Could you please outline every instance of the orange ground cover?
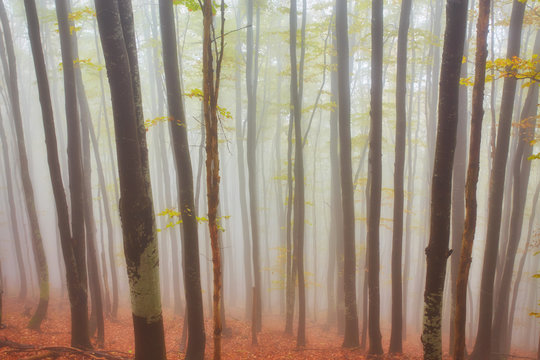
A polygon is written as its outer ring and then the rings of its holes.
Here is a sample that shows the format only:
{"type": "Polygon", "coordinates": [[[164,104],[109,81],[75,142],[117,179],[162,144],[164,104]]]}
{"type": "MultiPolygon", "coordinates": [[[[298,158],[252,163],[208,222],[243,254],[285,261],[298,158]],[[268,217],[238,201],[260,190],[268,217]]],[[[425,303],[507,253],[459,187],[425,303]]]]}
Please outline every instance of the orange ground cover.
{"type": "MultiPolygon", "coordinates": [[[[365,352],[361,349],[344,349],[340,347],[342,339],[334,329],[327,330],[321,325],[307,322],[308,344],[305,349],[300,350],[296,348],[295,339],[285,335],[282,330],[283,325],[279,318],[264,318],[263,323],[263,331],[258,336],[259,346],[251,346],[250,325],[231,314],[227,319],[227,325],[232,331],[231,335],[223,338],[223,359],[365,359],[365,352]]],[[[30,315],[25,314],[25,305],[12,298],[6,298],[4,308],[4,324],[8,326],[0,332],[0,340],[6,338],[14,342],[44,347],[55,346],[69,346],[70,338],[69,304],[64,300],[53,299],[50,304],[48,316],[42,326],[41,332],[25,329],[30,315]]],[[[114,322],[107,319],[105,331],[106,337],[104,350],[113,351],[126,358],[132,358],[134,349],[131,316],[128,308],[124,306],[119,313],[118,321],[114,322]]],[[[167,309],[164,314],[168,359],[183,359],[184,355],[179,349],[183,323],[182,318],[174,315],[167,309]]],[[[4,346],[0,351],[0,359],[99,359],[100,357],[89,357],[65,354],[59,357],[38,357],[42,355],[48,355],[46,351],[19,352],[4,346]]],[[[384,359],[421,359],[421,350],[418,339],[414,339],[414,344],[406,343],[404,347],[405,355],[398,357],[385,356],[384,359]]],[[[206,358],[212,358],[213,348],[211,333],[212,320],[207,320],[207,339],[206,358]]],[[[386,341],[388,336],[383,337],[386,341]]]]}

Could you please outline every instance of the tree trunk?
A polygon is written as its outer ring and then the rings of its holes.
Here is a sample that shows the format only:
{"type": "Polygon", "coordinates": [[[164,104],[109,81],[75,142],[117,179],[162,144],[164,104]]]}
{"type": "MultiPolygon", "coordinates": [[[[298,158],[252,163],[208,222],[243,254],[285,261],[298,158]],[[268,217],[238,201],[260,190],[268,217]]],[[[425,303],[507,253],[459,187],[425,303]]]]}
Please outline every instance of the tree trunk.
{"type": "Polygon", "coordinates": [[[96,0],[95,4],[101,40],[105,57],[113,107],[117,153],[121,191],[121,198],[119,206],[122,219],[124,238],[124,250],[130,287],[133,320],[135,336],[135,347],[136,359],[166,359],[159,283],[159,268],[154,213],[147,165],[147,155],[144,125],[141,134],[142,104],[136,94],[140,92],[136,59],[131,58],[128,53],[136,50],[132,20],[131,2],[127,1],[122,4],[124,13],[121,21],[119,3],[115,0],[96,0]]]}
{"type": "Polygon", "coordinates": [[[453,355],[455,360],[461,360],[465,358],[467,297],[467,292],[469,272],[472,259],[472,251],[476,227],[477,211],[477,204],[476,193],[479,173],[482,124],[484,113],[483,105],[485,84],[485,70],[487,55],[487,38],[489,22],[490,0],[479,0],[479,13],[477,25],[477,31],[475,69],[475,77],[473,91],[470,141],[469,160],[465,192],[466,200],[466,215],[462,237],[462,241],[456,288],[453,355]]]}
{"type": "Polygon", "coordinates": [[[450,218],[452,179],[452,172],[458,120],[459,84],[466,28],[466,20],[468,4],[467,0],[447,2],[446,28],[444,41],[439,94],[437,138],[433,170],[431,200],[430,233],[428,246],[425,251],[427,263],[426,278],[424,297],[424,311],[422,340],[425,359],[442,359],[442,338],[441,334],[442,304],[447,258],[452,254],[448,248],[450,231],[450,218]]]}
{"type": "Polygon", "coordinates": [[[4,172],[6,179],[7,194],[9,209],[9,217],[15,250],[16,259],[19,273],[19,290],[18,301],[25,301],[27,294],[27,279],[21,246],[22,242],[20,235],[20,231],[18,222],[17,211],[15,204],[13,183],[12,182],[12,172],[9,155],[9,149],[5,132],[2,124],[0,122],[0,140],[2,143],[2,151],[4,167],[4,172]]]}
{"type": "Polygon", "coordinates": [[[3,42],[5,41],[5,50],[3,43],[0,48],[5,79],[9,90],[8,92],[10,107],[15,127],[17,147],[18,151],[20,166],[20,173],[26,208],[31,230],[31,236],[30,236],[39,286],[39,303],[28,325],[30,329],[38,330],[47,313],[49,298],[49,279],[47,261],[38,220],[33,188],[32,181],[30,175],[20,106],[15,53],[8,17],[4,5],[3,1],[0,1],[0,21],[2,25],[3,35],[3,42]],[[5,55],[7,52],[7,60],[5,55]]]}
{"type": "MultiPolygon", "coordinates": [[[[305,208],[304,169],[302,128],[301,127],[303,67],[303,62],[304,42],[302,42],[302,51],[300,67],[300,74],[297,73],[296,37],[297,33],[297,0],[291,0],[291,5],[289,13],[290,27],[289,31],[290,39],[290,56],[291,68],[290,95],[291,105],[294,122],[295,144],[294,178],[294,218],[293,227],[294,247],[293,256],[296,261],[298,278],[299,313],[298,322],[297,347],[301,347],[306,345],[305,324],[306,310],[305,291],[304,268],[304,242],[305,208]]],[[[305,37],[305,21],[306,11],[305,0],[304,0],[302,28],[302,41],[305,37]]]]}
{"type": "Polygon", "coordinates": [[[170,1],[160,0],[160,18],[166,88],[169,117],[169,128],[173,145],[173,149],[177,179],[177,186],[179,207],[182,219],[183,235],[182,239],[183,251],[184,284],[185,288],[188,335],[188,342],[186,356],[191,359],[200,359],[204,358],[205,340],[203,305],[200,274],[198,228],[193,191],[193,179],[187,131],[187,126],[182,98],[177,95],[182,93],[178,66],[178,52],[176,42],[176,29],[173,16],[173,5],[170,1]]]}
{"type": "MultiPolygon", "coordinates": [[[[529,157],[532,151],[531,140],[535,137],[536,120],[538,101],[538,83],[534,82],[529,88],[521,116],[521,120],[519,124],[519,139],[513,166],[513,186],[512,209],[510,224],[510,230],[507,247],[504,259],[504,269],[502,273],[498,299],[497,297],[493,325],[493,352],[504,354],[508,337],[509,319],[508,308],[516,253],[521,237],[523,221],[531,164],[529,157]]],[[[540,31],[538,30],[533,53],[540,54],[540,31]]],[[[536,71],[540,71],[540,66],[536,66],[536,71]]]]}
{"type": "Polygon", "coordinates": [[[339,95],[338,100],[338,114],[340,150],[341,191],[343,215],[343,256],[344,260],[343,277],[345,316],[345,330],[343,347],[355,347],[359,346],[358,322],[356,301],[355,278],[356,274],[355,253],[354,195],[352,177],[351,150],[351,134],[349,65],[348,60],[349,53],[347,15],[347,2],[343,0],[336,0],[336,27],[339,95]]]}
{"type": "MultiPolygon", "coordinates": [[[[505,169],[507,160],[510,132],[516,85],[516,79],[510,78],[505,78],[503,87],[496,147],[490,179],[487,228],[480,292],[478,330],[475,345],[471,356],[471,360],[478,360],[482,359],[491,352],[491,331],[493,311],[493,304],[494,278],[498,253],[501,219],[501,215],[505,177],[505,169]]],[[[518,0],[514,0],[510,22],[507,52],[507,58],[510,59],[514,56],[519,56],[525,3],[518,0]]]]}
{"type": "Polygon", "coordinates": [[[368,279],[369,295],[369,312],[368,321],[369,345],[368,354],[379,355],[383,354],[380,327],[380,306],[379,273],[380,269],[379,250],[379,234],[381,203],[382,166],[382,101],[383,83],[382,79],[383,47],[383,1],[375,0],[372,3],[372,20],[371,31],[372,35],[371,80],[370,137],[369,162],[369,198],[368,209],[369,217],[367,223],[368,279]]]}
{"type": "Polygon", "coordinates": [[[400,21],[398,33],[397,67],[396,84],[396,135],[395,158],[394,181],[394,222],[392,246],[392,326],[389,353],[402,353],[403,306],[402,273],[403,216],[404,204],[404,168],[405,162],[407,125],[406,124],[406,86],[407,64],[407,41],[411,10],[412,4],[412,0],[406,0],[402,2],[400,16],[400,21]]]}

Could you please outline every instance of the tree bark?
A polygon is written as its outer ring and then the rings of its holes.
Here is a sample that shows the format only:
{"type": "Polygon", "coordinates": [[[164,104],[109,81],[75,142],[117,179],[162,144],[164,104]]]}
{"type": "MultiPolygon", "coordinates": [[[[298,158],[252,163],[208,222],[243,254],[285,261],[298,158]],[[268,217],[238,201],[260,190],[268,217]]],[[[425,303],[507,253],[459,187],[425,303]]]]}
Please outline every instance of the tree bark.
{"type": "Polygon", "coordinates": [[[448,248],[450,231],[450,222],[452,175],[458,118],[459,89],[460,71],[462,60],[466,30],[467,0],[448,1],[446,13],[446,26],[443,49],[439,95],[437,137],[433,170],[431,200],[430,233],[428,246],[425,251],[427,263],[426,278],[424,297],[424,310],[422,340],[425,359],[442,359],[442,337],[441,333],[442,307],[443,294],[447,259],[452,253],[448,248]]]}
{"type": "Polygon", "coordinates": [[[349,65],[348,60],[349,54],[347,14],[347,2],[343,0],[336,0],[336,25],[339,97],[338,98],[338,115],[340,150],[341,191],[343,215],[343,256],[344,260],[343,277],[345,316],[345,330],[343,347],[355,347],[359,346],[358,321],[356,301],[355,278],[356,274],[355,247],[354,200],[351,157],[351,134],[349,65]]]}
{"type": "Polygon", "coordinates": [[[466,214],[463,232],[456,288],[453,355],[454,360],[461,360],[465,358],[465,352],[466,332],[467,292],[469,272],[472,259],[472,251],[476,227],[477,211],[477,204],[476,193],[479,173],[482,124],[484,113],[483,105],[485,85],[485,71],[487,56],[487,39],[489,23],[490,0],[479,0],[479,14],[477,24],[477,31],[475,63],[475,77],[473,91],[470,140],[469,159],[465,191],[466,201],[466,214]]]}
{"type": "Polygon", "coordinates": [[[397,64],[396,87],[396,127],[394,185],[394,223],[392,245],[392,326],[389,353],[402,353],[403,306],[402,263],[403,225],[404,195],[404,170],[405,162],[407,126],[406,103],[407,47],[407,41],[411,10],[412,4],[412,0],[404,0],[401,6],[398,36],[397,64]]]}
{"type": "Polygon", "coordinates": [[[120,209],[124,238],[124,250],[130,287],[133,320],[135,336],[135,347],[136,359],[166,359],[159,283],[159,265],[154,214],[148,169],[144,124],[141,134],[142,104],[136,94],[140,92],[136,60],[129,56],[129,51],[136,51],[132,21],[131,3],[127,1],[122,5],[123,17],[122,21],[118,0],[96,0],[95,4],[101,40],[105,57],[113,107],[119,175],[121,187],[120,209]]]}

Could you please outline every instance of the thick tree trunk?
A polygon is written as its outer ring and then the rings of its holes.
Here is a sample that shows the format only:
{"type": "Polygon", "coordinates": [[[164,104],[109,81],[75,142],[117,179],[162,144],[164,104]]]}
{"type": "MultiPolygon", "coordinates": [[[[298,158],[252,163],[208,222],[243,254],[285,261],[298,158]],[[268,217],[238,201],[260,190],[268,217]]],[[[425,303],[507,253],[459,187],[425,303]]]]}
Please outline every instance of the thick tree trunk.
{"type": "Polygon", "coordinates": [[[21,113],[17,75],[16,61],[12,36],[8,16],[5,9],[3,1],[0,1],[0,21],[2,25],[3,37],[2,44],[5,40],[5,51],[3,43],[0,48],[3,68],[8,91],[11,114],[15,126],[16,138],[20,167],[20,173],[24,196],[27,214],[29,220],[31,232],[30,236],[38,280],[39,290],[39,303],[28,325],[29,328],[38,330],[47,313],[49,298],[49,279],[47,261],[44,249],[42,236],[38,220],[33,187],[30,174],[21,113]]]}
{"type": "MultiPolygon", "coordinates": [[[[501,102],[499,124],[497,135],[497,141],[490,179],[486,241],[482,271],[482,277],[480,291],[478,330],[474,349],[470,356],[472,360],[484,359],[485,355],[491,353],[491,331],[493,311],[493,305],[494,279],[497,262],[501,220],[501,209],[505,179],[505,169],[507,160],[510,132],[516,85],[516,79],[505,77],[501,102]]],[[[514,0],[510,22],[507,52],[507,58],[510,59],[514,56],[519,56],[525,3],[518,0],[514,0]]]]}
{"type": "Polygon", "coordinates": [[[113,107],[117,152],[121,190],[120,210],[124,236],[124,250],[130,287],[133,320],[135,336],[135,347],[136,359],[166,359],[159,283],[159,265],[154,214],[147,164],[147,155],[144,126],[141,122],[142,106],[140,99],[136,94],[140,92],[136,60],[129,56],[129,51],[136,51],[132,21],[131,3],[127,1],[122,5],[124,28],[122,26],[119,4],[116,0],[96,0],[95,4],[101,40],[105,57],[113,107]]]}
{"type": "Polygon", "coordinates": [[[466,28],[466,20],[468,4],[467,0],[460,0],[447,2],[445,39],[444,40],[440,82],[437,136],[432,182],[430,228],[429,246],[425,249],[427,264],[424,298],[424,311],[422,340],[425,359],[440,359],[442,355],[442,337],[441,333],[442,307],[443,294],[447,259],[452,253],[448,248],[450,232],[450,222],[452,175],[458,118],[459,88],[460,71],[462,60],[466,28]]]}
{"type": "Polygon", "coordinates": [[[389,353],[402,353],[403,327],[403,312],[402,257],[403,231],[404,189],[404,170],[405,162],[407,125],[406,124],[406,86],[407,64],[407,41],[411,10],[412,4],[412,0],[404,0],[401,5],[400,20],[398,35],[397,66],[396,85],[396,135],[395,158],[394,181],[394,222],[392,246],[392,326],[389,353]]]}
{"type": "Polygon", "coordinates": [[[469,272],[472,259],[472,251],[476,227],[477,211],[477,203],[476,194],[480,164],[480,155],[482,124],[484,113],[483,105],[485,84],[485,70],[487,55],[487,38],[489,22],[490,0],[479,0],[479,15],[477,25],[476,54],[475,65],[475,78],[473,90],[471,125],[469,160],[465,190],[466,202],[466,214],[463,232],[456,288],[453,355],[455,360],[461,360],[465,358],[465,345],[466,339],[465,335],[467,304],[467,293],[469,272]]]}
{"type": "Polygon", "coordinates": [[[351,157],[351,134],[349,65],[348,60],[349,52],[348,35],[347,4],[346,0],[336,0],[336,27],[339,95],[338,100],[338,114],[340,149],[341,192],[343,215],[343,256],[344,260],[343,275],[343,280],[345,315],[345,330],[343,347],[355,347],[359,346],[358,321],[356,299],[355,279],[356,275],[354,205],[354,199],[351,157]]]}

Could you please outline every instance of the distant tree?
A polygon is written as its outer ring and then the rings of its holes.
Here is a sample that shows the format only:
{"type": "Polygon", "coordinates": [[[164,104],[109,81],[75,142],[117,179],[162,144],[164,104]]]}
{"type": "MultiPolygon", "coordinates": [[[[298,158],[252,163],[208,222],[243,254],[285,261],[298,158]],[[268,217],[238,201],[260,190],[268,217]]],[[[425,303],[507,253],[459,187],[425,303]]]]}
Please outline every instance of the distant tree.
{"type": "MultiPolygon", "coordinates": [[[[167,91],[167,100],[169,115],[169,128],[173,145],[173,149],[177,179],[178,202],[181,215],[183,231],[183,257],[184,281],[188,322],[188,340],[186,356],[191,359],[204,359],[205,339],[203,305],[200,274],[198,227],[195,208],[193,190],[193,178],[187,131],[187,126],[181,93],[181,87],[178,63],[178,52],[176,42],[176,28],[173,15],[174,14],[172,1],[160,0],[159,7],[165,77],[165,83],[167,91]]],[[[173,262],[177,260],[173,255],[173,262]]]]}
{"type": "Polygon", "coordinates": [[[350,127],[351,123],[350,110],[349,52],[347,10],[347,0],[336,0],[336,26],[337,48],[338,80],[338,111],[341,181],[341,192],[343,212],[343,251],[344,265],[343,272],[345,300],[345,330],[343,347],[359,347],[358,318],[357,314],[356,295],[355,233],[354,214],[354,199],[351,156],[351,134],[350,127]]]}
{"type": "Polygon", "coordinates": [[[159,267],[154,214],[148,169],[148,162],[144,126],[142,122],[142,110],[136,56],[136,45],[134,41],[133,15],[130,1],[95,0],[96,14],[105,58],[113,108],[119,175],[121,188],[120,209],[124,239],[124,250],[130,287],[133,321],[135,336],[135,347],[136,359],[165,359],[166,356],[159,284],[159,267]]]}
{"type": "Polygon", "coordinates": [[[2,27],[3,34],[0,46],[1,58],[6,83],[8,87],[8,95],[11,114],[15,127],[17,147],[20,166],[20,173],[27,215],[29,220],[31,232],[30,236],[39,286],[39,303],[28,325],[29,328],[38,330],[47,313],[49,298],[49,279],[47,261],[37,214],[36,206],[32,181],[30,176],[26,145],[22,122],[17,75],[17,68],[13,40],[7,13],[3,1],[0,1],[0,20],[2,27]]]}
{"type": "Polygon", "coordinates": [[[447,258],[452,254],[449,249],[452,172],[457,130],[460,74],[466,29],[466,20],[468,4],[467,0],[447,1],[446,24],[443,49],[439,95],[437,137],[433,170],[431,201],[430,232],[428,247],[425,249],[427,264],[424,298],[424,310],[422,340],[425,359],[442,359],[442,338],[441,333],[442,305],[447,258]]]}
{"type": "MultiPolygon", "coordinates": [[[[290,81],[290,95],[295,138],[294,180],[294,213],[293,232],[294,244],[293,257],[297,267],[296,272],[298,276],[298,286],[299,308],[298,327],[297,346],[305,346],[306,342],[305,326],[306,308],[305,291],[304,268],[304,242],[305,208],[304,167],[302,130],[302,104],[303,62],[305,51],[304,42],[302,42],[302,49],[300,64],[300,74],[298,74],[297,67],[297,0],[291,0],[291,6],[289,12],[289,22],[291,78],[290,81]]],[[[305,18],[307,9],[304,0],[302,30],[302,41],[305,39],[305,18]]],[[[292,278],[293,284],[296,279],[292,278]]]]}
{"type": "Polygon", "coordinates": [[[396,83],[396,135],[395,158],[394,181],[394,220],[392,254],[392,327],[389,353],[401,353],[403,336],[402,332],[403,326],[402,263],[403,228],[404,198],[404,175],[407,127],[406,104],[407,46],[407,41],[411,10],[412,4],[412,0],[404,0],[401,5],[399,29],[398,34],[397,66],[396,83]]]}
{"type": "Polygon", "coordinates": [[[257,139],[256,127],[257,129],[256,119],[258,64],[254,59],[253,32],[253,16],[254,0],[247,0],[247,19],[248,25],[246,43],[246,68],[247,110],[247,158],[249,199],[251,226],[252,252],[252,257],[254,280],[254,294],[252,298],[254,310],[252,309],[254,315],[252,321],[252,325],[257,332],[261,330],[262,322],[261,289],[260,242],[257,198],[258,194],[257,186],[256,149],[257,139]]]}
{"type": "MultiPolygon", "coordinates": [[[[497,261],[500,234],[502,205],[511,126],[517,79],[508,76],[504,81],[502,94],[495,152],[490,177],[490,182],[488,200],[488,214],[486,238],[486,243],[484,253],[480,291],[478,329],[474,348],[470,356],[472,360],[480,360],[485,358],[486,354],[490,354],[492,346],[491,332],[494,300],[494,280],[497,261]]],[[[508,37],[506,58],[510,59],[515,56],[519,56],[524,13],[526,2],[515,0],[513,2],[508,37]]]]}
{"type": "Polygon", "coordinates": [[[453,355],[455,360],[465,359],[465,338],[467,287],[474,239],[476,227],[477,211],[477,205],[476,192],[480,166],[480,155],[482,124],[484,113],[483,105],[485,84],[485,71],[487,55],[487,39],[489,22],[490,0],[479,0],[479,13],[477,23],[477,31],[475,63],[475,78],[473,90],[470,140],[469,159],[465,191],[466,201],[466,214],[463,232],[456,288],[454,338],[453,355]]]}

